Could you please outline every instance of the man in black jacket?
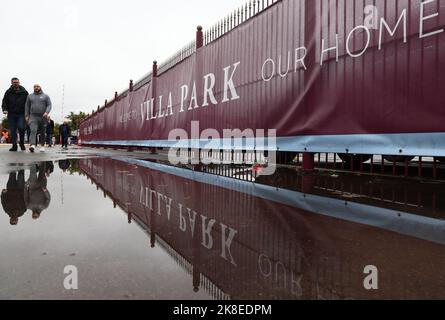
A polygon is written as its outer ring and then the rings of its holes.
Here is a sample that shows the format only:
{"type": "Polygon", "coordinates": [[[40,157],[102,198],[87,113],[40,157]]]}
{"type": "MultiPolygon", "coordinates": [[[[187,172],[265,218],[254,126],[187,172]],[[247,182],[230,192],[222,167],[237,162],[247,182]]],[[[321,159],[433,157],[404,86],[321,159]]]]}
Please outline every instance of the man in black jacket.
{"type": "Polygon", "coordinates": [[[51,148],[53,143],[53,139],[54,131],[55,124],[53,120],[48,116],[46,128],[46,142],[48,146],[49,147],[51,148]]]}
{"type": "Polygon", "coordinates": [[[9,150],[12,152],[16,152],[18,150],[17,141],[17,130],[19,131],[20,137],[20,146],[22,151],[26,150],[24,143],[25,127],[25,104],[27,100],[28,94],[24,87],[21,86],[19,79],[13,78],[11,81],[12,85],[6,92],[3,99],[2,103],[2,107],[3,113],[7,115],[11,133],[13,147],[9,150]]]}
{"type": "Polygon", "coordinates": [[[62,148],[65,150],[69,149],[68,148],[68,140],[71,133],[71,129],[68,123],[68,121],[65,121],[61,126],[60,124],[59,131],[61,136],[62,142],[62,148]]]}

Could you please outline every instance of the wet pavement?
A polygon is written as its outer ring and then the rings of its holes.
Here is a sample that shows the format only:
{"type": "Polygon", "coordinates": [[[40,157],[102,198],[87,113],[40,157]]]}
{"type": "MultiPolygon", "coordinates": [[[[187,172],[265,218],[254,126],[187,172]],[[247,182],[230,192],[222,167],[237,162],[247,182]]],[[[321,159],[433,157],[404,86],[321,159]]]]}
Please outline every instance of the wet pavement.
{"type": "Polygon", "coordinates": [[[445,298],[445,189],[443,184],[435,182],[345,174],[322,173],[306,176],[291,168],[280,168],[273,177],[261,177],[248,168],[203,166],[173,167],[162,161],[163,157],[117,151],[73,148],[66,152],[54,149],[44,154],[9,154],[1,146],[0,183],[2,191],[0,215],[0,299],[410,299],[445,298]],[[78,273],[78,291],[64,288],[65,266],[76,266],[78,273]],[[366,290],[364,268],[371,265],[378,268],[378,290],[366,290]]]}

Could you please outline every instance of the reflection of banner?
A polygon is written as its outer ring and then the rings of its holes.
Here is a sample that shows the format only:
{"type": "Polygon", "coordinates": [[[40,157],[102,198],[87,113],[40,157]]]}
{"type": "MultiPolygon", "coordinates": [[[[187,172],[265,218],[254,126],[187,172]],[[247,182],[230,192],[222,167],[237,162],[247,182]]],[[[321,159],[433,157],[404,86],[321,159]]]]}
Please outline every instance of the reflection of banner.
{"type": "Polygon", "coordinates": [[[156,77],[156,95],[152,94],[150,83],[120,99],[105,109],[95,114],[82,124],[82,139],[84,143],[157,146],[171,146],[167,142],[171,129],[182,128],[189,132],[192,120],[199,120],[201,129],[214,128],[222,135],[223,129],[277,129],[279,150],[344,152],[346,148],[357,153],[371,150],[376,153],[399,154],[445,155],[445,112],[443,106],[445,99],[445,7],[442,0],[385,1],[283,0],[219,39],[198,50],[195,54],[156,77]]]}
{"type": "MultiPolygon", "coordinates": [[[[185,179],[123,162],[99,158],[80,160],[80,166],[113,200],[117,204],[161,238],[163,242],[168,244],[183,257],[226,292],[233,296],[249,298],[250,294],[267,294],[258,288],[257,292],[246,291],[247,287],[252,285],[270,287],[272,292],[282,298],[299,298],[301,290],[297,288],[301,263],[293,265],[302,258],[296,237],[291,248],[284,247],[278,251],[273,249],[274,238],[278,235],[288,234],[286,230],[282,230],[282,221],[269,221],[260,208],[261,204],[253,197],[240,193],[235,193],[213,186],[196,183],[191,184],[185,179]],[[258,217],[250,224],[240,223],[244,213],[253,210],[258,217]],[[267,268],[269,263],[273,263],[273,277],[263,277],[260,272],[260,268],[267,268]],[[265,235],[252,233],[252,227],[256,230],[267,228],[270,232],[265,235]],[[223,198],[232,197],[235,202],[221,206],[223,198]],[[239,277],[239,281],[232,282],[232,276],[239,277]],[[250,274],[254,270],[256,279],[251,279],[250,274]],[[205,198],[215,200],[208,202],[200,200],[205,198]],[[219,193],[220,201],[213,197],[219,193]],[[252,242],[254,237],[257,241],[252,242]]],[[[290,232],[289,237],[295,236],[290,232]]]]}
{"type": "MultiPolygon", "coordinates": [[[[437,275],[441,273],[445,264],[443,245],[388,231],[375,226],[354,223],[299,209],[267,199],[267,192],[254,188],[260,195],[255,196],[247,192],[252,185],[248,183],[241,185],[234,180],[226,184],[217,177],[213,176],[219,183],[199,182],[206,174],[193,172],[187,169],[171,168],[171,173],[161,171],[171,167],[154,164],[130,163],[108,159],[80,159],[80,168],[103,189],[117,204],[191,264],[194,271],[198,270],[230,296],[242,299],[280,299],[355,298],[359,299],[404,297],[408,298],[435,298],[443,296],[445,285],[437,275]],[[363,289],[363,267],[370,264],[377,265],[382,275],[381,289],[375,292],[368,292],[363,289]],[[409,248],[409,256],[403,248],[409,248]]],[[[372,207],[367,207],[367,212],[350,202],[354,216],[376,215],[384,222],[388,213],[372,207]]],[[[335,202],[327,200],[325,210],[336,211],[335,202]]],[[[295,196],[283,194],[282,200],[291,202],[295,196]]],[[[417,229],[427,229],[420,217],[417,229]]],[[[437,231],[444,230],[440,224],[437,231]]]]}

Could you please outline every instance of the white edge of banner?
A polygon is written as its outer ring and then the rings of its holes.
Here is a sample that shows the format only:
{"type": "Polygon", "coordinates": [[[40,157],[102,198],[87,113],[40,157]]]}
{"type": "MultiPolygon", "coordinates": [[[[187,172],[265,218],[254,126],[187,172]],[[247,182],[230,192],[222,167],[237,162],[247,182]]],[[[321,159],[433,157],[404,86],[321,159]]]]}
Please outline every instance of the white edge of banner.
{"type": "Polygon", "coordinates": [[[445,133],[417,133],[413,134],[375,134],[353,135],[331,135],[288,137],[279,137],[275,139],[267,139],[258,144],[255,138],[243,139],[216,139],[211,141],[197,140],[190,140],[172,141],[167,140],[103,141],[82,141],[83,145],[135,147],[182,148],[234,150],[245,150],[299,152],[324,153],[339,153],[362,154],[389,155],[412,156],[441,157],[445,157],[445,133]]]}

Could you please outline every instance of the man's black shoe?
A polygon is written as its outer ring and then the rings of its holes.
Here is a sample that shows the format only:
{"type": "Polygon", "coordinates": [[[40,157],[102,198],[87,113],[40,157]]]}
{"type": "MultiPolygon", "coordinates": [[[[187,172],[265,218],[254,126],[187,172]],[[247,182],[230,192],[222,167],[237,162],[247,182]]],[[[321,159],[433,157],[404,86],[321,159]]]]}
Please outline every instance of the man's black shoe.
{"type": "Polygon", "coordinates": [[[20,144],[20,147],[22,151],[26,151],[26,148],[24,144],[20,144]]]}
{"type": "Polygon", "coordinates": [[[8,151],[13,152],[17,152],[18,150],[18,149],[17,145],[15,145],[8,151]]]}

